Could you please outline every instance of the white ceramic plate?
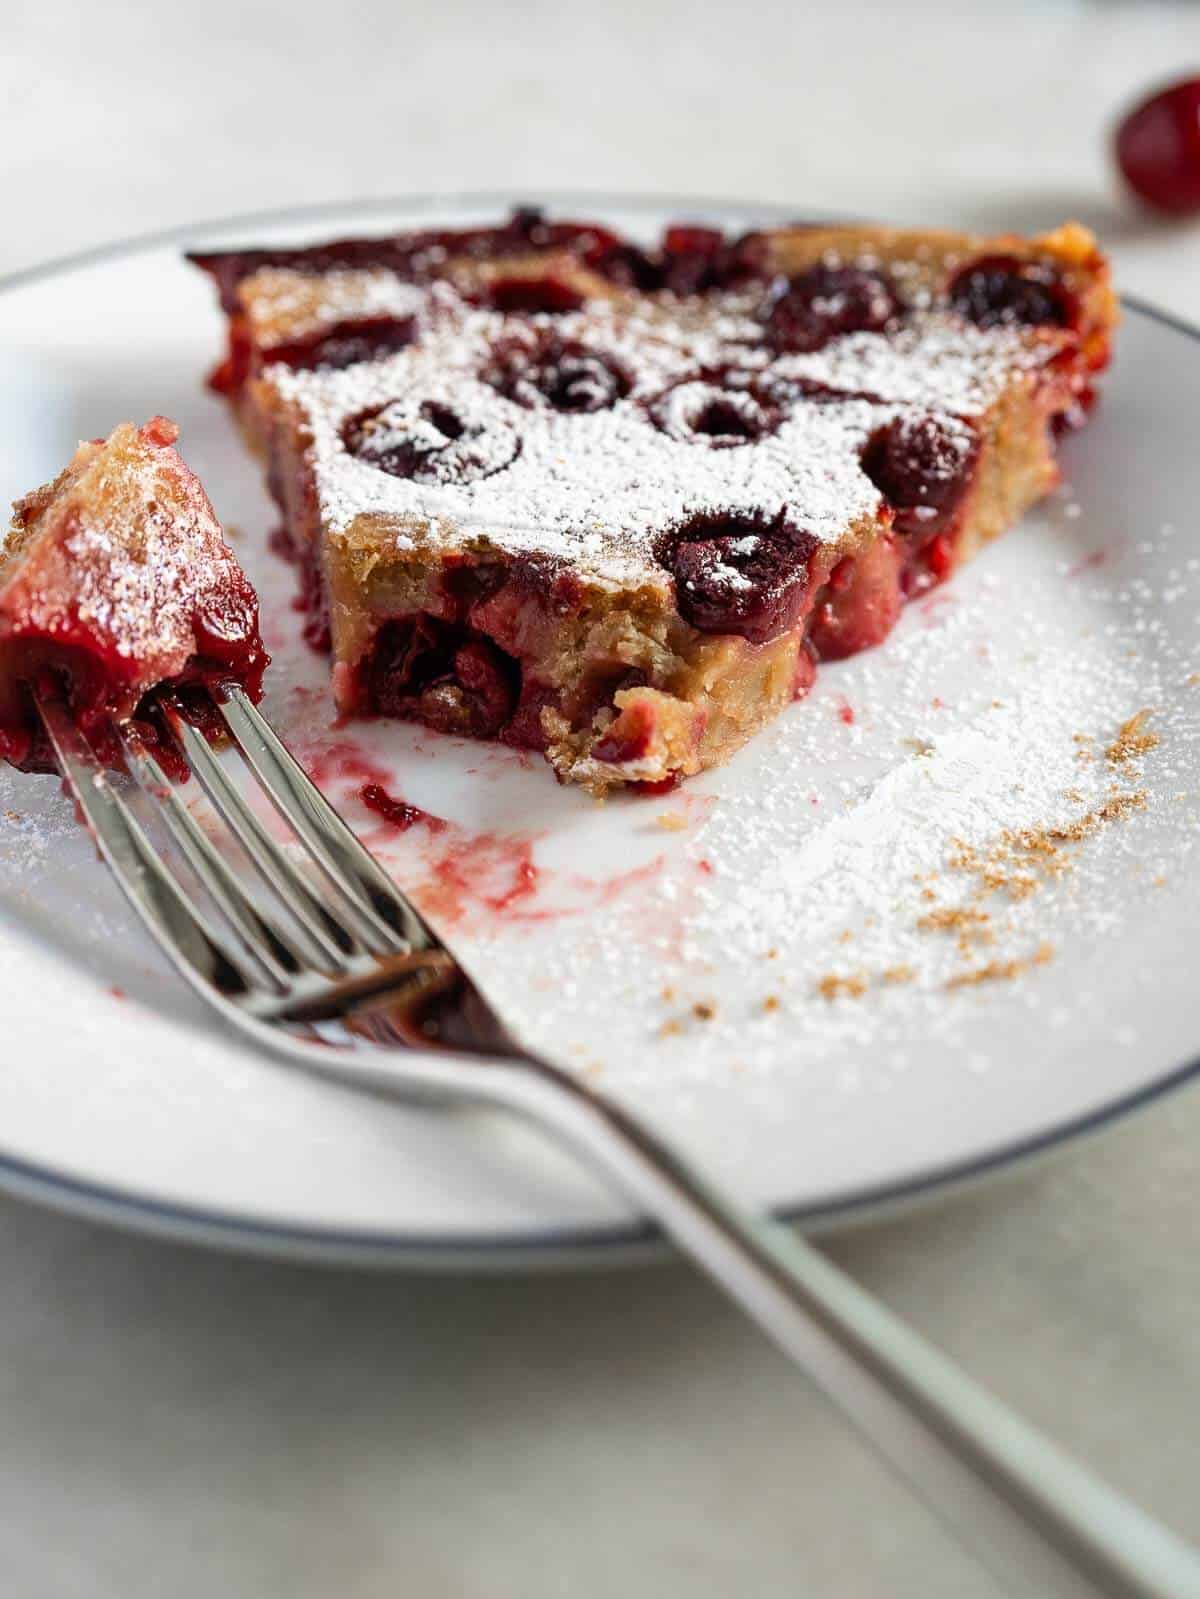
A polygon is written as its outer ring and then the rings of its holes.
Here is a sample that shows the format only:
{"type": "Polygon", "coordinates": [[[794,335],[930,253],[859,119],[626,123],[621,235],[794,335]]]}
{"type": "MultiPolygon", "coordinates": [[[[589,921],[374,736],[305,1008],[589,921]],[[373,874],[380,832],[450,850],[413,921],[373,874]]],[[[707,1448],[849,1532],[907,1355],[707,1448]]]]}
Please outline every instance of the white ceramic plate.
{"type": "MultiPolygon", "coordinates": [[[[1063,448],[1068,487],[945,589],[912,608],[882,650],[824,670],[817,691],[729,765],[667,798],[608,803],[557,787],[541,762],[400,727],[331,728],[323,662],[300,645],[289,571],[263,548],[274,512],[222,409],[200,383],[223,334],[207,282],[183,263],[179,250],[495,217],[507,196],[252,218],[119,247],[10,279],[0,294],[0,493],[10,498],[55,473],[78,439],[159,410],[170,415],[262,593],[276,667],[266,709],[404,883],[456,937],[515,1024],[652,1115],[751,1200],[820,1223],[971,1175],[1100,1123],[1188,1075],[1200,1038],[1195,999],[1197,784],[1200,457],[1193,441],[1200,385],[1197,333],[1131,305],[1094,423],[1063,448]],[[452,825],[390,834],[355,799],[365,769],[452,825]],[[1082,839],[1020,862],[1004,831],[1071,827],[1096,812],[1082,839]],[[1122,722],[1145,706],[1159,745],[1123,764],[1104,756],[1122,722]],[[963,839],[1009,882],[989,893],[962,863],[963,839]],[[958,905],[988,918],[945,931],[927,919],[958,905]]],[[[62,1204],[235,1246],[367,1260],[471,1264],[608,1258],[648,1239],[640,1220],[538,1137],[503,1118],[380,1105],[254,1056],[220,1028],[157,958],[79,832],[53,780],[0,773],[0,1181],[62,1204]]],[[[749,226],[763,210],[559,197],[554,203],[641,233],[682,212],[749,226]]]]}

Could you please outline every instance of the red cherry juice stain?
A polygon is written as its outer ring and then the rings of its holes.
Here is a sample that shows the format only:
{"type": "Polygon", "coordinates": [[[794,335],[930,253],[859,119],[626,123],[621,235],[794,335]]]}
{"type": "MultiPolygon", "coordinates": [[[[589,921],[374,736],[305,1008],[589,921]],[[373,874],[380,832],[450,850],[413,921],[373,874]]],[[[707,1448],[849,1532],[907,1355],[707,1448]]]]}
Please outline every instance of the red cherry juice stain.
{"type": "Polygon", "coordinates": [[[711,861],[705,857],[700,857],[696,862],[697,870],[703,874],[711,876],[715,874],[715,869],[711,861]]]}
{"type": "Polygon", "coordinates": [[[126,1002],[128,999],[128,995],[123,989],[116,985],[112,985],[109,989],[110,996],[115,1000],[121,1002],[126,1002]]]}
{"type": "Polygon", "coordinates": [[[945,620],[945,612],[959,604],[959,599],[952,589],[940,587],[933,590],[920,604],[918,608],[923,627],[928,630],[940,627],[945,620]]]}
{"type": "Polygon", "coordinates": [[[1112,552],[1106,549],[1101,549],[1093,552],[1068,569],[1066,575],[1067,579],[1075,579],[1090,571],[1098,569],[1104,565],[1109,558],[1112,552]]]}
{"type": "MultiPolygon", "coordinates": [[[[667,858],[660,854],[643,865],[601,880],[574,874],[570,880],[573,886],[585,893],[593,895],[595,905],[608,905],[632,888],[649,882],[660,874],[667,858]]],[[[579,912],[592,907],[579,906],[579,912]]]]}
{"type": "Polygon", "coordinates": [[[509,920],[547,920],[559,913],[552,911],[536,911],[527,903],[536,896],[546,874],[533,861],[534,838],[485,833],[457,837],[430,862],[429,876],[413,889],[422,909],[440,926],[460,924],[472,911],[481,909],[509,920]]]}
{"type": "Polygon", "coordinates": [[[840,701],[837,708],[837,713],[840,720],[846,725],[853,725],[855,721],[855,714],[853,709],[849,702],[843,698],[840,701]]]}
{"type": "Polygon", "coordinates": [[[476,833],[405,801],[391,790],[396,775],[366,753],[350,736],[296,742],[300,761],[318,787],[333,787],[335,803],[343,803],[347,786],[356,800],[384,823],[373,833],[361,835],[368,848],[383,850],[398,834],[413,838],[419,854],[410,866],[382,860],[433,922],[446,927],[497,920],[524,925],[578,917],[612,902],[660,873],[666,858],[658,856],[643,866],[602,878],[552,871],[538,865],[533,855],[540,833],[485,831],[476,833]]]}
{"type": "Polygon", "coordinates": [[[396,798],[380,783],[366,783],[360,790],[359,797],[364,806],[378,815],[398,831],[406,831],[418,824],[422,824],[433,834],[444,832],[449,825],[445,820],[418,807],[396,798]]]}
{"type": "Polygon", "coordinates": [[[336,781],[358,784],[376,784],[384,786],[394,775],[371,759],[354,741],[347,739],[335,739],[301,752],[299,759],[317,787],[336,781]]]}

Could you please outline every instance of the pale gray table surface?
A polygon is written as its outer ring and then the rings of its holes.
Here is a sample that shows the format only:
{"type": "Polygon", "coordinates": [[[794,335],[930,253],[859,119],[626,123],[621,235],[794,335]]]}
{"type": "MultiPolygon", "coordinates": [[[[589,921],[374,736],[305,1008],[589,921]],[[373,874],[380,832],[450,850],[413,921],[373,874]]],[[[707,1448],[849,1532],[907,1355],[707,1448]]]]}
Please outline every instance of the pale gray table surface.
{"type": "MultiPolygon", "coordinates": [[[[682,1267],[490,1280],[376,1276],[226,1258],[127,1236],[0,1199],[0,1584],[15,1599],[243,1599],[443,1599],[676,1599],[738,1594],[830,1599],[985,1599],[995,1591],[734,1312],[682,1267]]],[[[1200,230],[1151,225],[1116,200],[1102,133],[1114,109],[1150,81],[1200,63],[1200,11],[1185,5],[748,6],[515,4],[138,6],[45,0],[0,14],[0,157],[6,213],[0,271],[141,230],[273,205],[486,186],[741,195],[848,213],[1032,228],[1075,214],[1100,230],[1126,287],[1200,320],[1200,230]]],[[[831,1244],[837,1258],[986,1382],[1183,1532],[1200,1536],[1200,1089],[1190,1088],[1038,1170],[831,1244]]]]}

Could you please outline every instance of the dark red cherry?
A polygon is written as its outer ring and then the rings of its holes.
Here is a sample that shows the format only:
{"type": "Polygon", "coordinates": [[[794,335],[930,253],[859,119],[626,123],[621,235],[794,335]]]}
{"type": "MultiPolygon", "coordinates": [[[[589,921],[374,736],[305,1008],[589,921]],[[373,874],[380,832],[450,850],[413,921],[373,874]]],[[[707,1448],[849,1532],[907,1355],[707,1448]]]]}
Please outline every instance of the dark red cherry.
{"type": "Polygon", "coordinates": [[[856,267],[819,264],[790,279],[780,279],[773,285],[761,310],[768,342],[779,352],[805,353],[817,350],[833,338],[855,332],[881,332],[900,314],[900,303],[889,281],[878,271],[856,267]]]}
{"type": "Polygon", "coordinates": [[[585,302],[585,296],[577,289],[556,276],[548,275],[538,277],[512,276],[493,279],[484,290],[485,301],[491,308],[504,313],[547,313],[558,314],[579,309],[585,302]]]}
{"type": "Polygon", "coordinates": [[[961,424],[957,425],[930,415],[910,414],[896,417],[873,434],[862,454],[862,468],[896,512],[895,525],[897,532],[922,540],[935,534],[949,523],[967,488],[978,452],[978,437],[961,424]]]}
{"type": "Polygon", "coordinates": [[[616,358],[576,340],[565,340],[551,332],[532,339],[518,335],[498,342],[481,374],[482,379],[511,401],[531,408],[547,402],[554,410],[571,413],[591,413],[609,408],[630,392],[631,383],[628,375],[616,358]]]}
{"type": "Polygon", "coordinates": [[[791,626],[801,612],[809,584],[809,564],[818,542],[812,535],[792,526],[782,513],[774,519],[730,513],[697,516],[671,535],[660,558],[675,579],[678,610],[685,620],[702,632],[732,632],[756,644],[777,636],[791,626]]]}
{"type": "Polygon", "coordinates": [[[695,294],[714,286],[723,279],[727,250],[724,234],[719,230],[693,225],[677,224],[667,228],[663,235],[661,252],[663,287],[679,295],[695,294]]]}
{"type": "Polygon", "coordinates": [[[1011,325],[1041,325],[1068,326],[1071,320],[1072,302],[1057,273],[1045,264],[1008,255],[992,255],[967,263],[950,282],[949,293],[951,308],[982,328],[1011,325]]]}
{"type": "Polygon", "coordinates": [[[1144,202],[1162,212],[1179,216],[1200,212],[1200,76],[1178,81],[1146,98],[1122,120],[1115,136],[1117,162],[1128,184],[1144,202]]]}
{"type": "Polygon", "coordinates": [[[754,442],[773,432],[781,419],[778,410],[758,397],[753,386],[753,374],[734,368],[700,373],[678,381],[647,403],[647,411],[655,426],[670,437],[686,442],[701,443],[713,448],[728,448],[754,442]]]}
{"type": "Polygon", "coordinates": [[[478,737],[494,737],[513,713],[520,691],[520,669],[517,663],[488,639],[470,635],[460,628],[423,615],[386,624],[376,640],[367,674],[368,706],[378,714],[417,720],[443,731],[478,737]]]}
{"type": "Polygon", "coordinates": [[[416,339],[416,323],[414,317],[348,320],[314,338],[274,347],[263,352],[263,363],[282,363],[296,370],[339,369],[363,362],[382,359],[410,345],[416,339]]]}
{"type": "Polygon", "coordinates": [[[425,484],[449,486],[477,481],[504,469],[520,454],[520,440],[507,425],[494,422],[486,426],[465,420],[452,406],[428,400],[412,411],[404,401],[395,401],[352,419],[343,430],[343,442],[350,453],[365,463],[391,475],[425,484]]]}

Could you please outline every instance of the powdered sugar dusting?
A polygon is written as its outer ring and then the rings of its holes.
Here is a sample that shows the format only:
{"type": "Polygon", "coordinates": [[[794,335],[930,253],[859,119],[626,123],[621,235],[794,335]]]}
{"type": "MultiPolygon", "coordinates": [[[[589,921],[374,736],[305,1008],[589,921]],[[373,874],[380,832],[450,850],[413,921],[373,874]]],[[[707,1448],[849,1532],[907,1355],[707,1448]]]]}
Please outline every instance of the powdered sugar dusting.
{"type": "Polygon", "coordinates": [[[298,407],[313,438],[317,485],[325,525],[336,534],[366,512],[396,518],[394,537],[401,548],[419,524],[421,538],[452,542],[481,535],[502,548],[553,554],[612,581],[664,581],[653,554],[659,534],[693,515],[787,513],[820,542],[837,545],[878,508],[881,498],[859,463],[864,442],[904,404],[971,415],[985,407],[1029,356],[1027,336],[1009,331],[983,333],[943,314],[920,312],[897,334],[842,337],[816,356],[770,359],[736,298],[697,307],[598,302],[563,316],[510,317],[464,305],[446,284],[427,289],[419,342],[385,360],[333,372],[267,371],[282,398],[298,407]],[[629,391],[607,408],[573,415],[504,397],[483,376],[495,345],[528,333],[531,326],[610,356],[632,378],[629,391]],[[471,456],[485,455],[486,467],[453,481],[468,440],[419,479],[392,475],[345,448],[346,423],[383,406],[394,430],[421,430],[432,406],[448,408],[472,437],[471,456]],[[721,394],[748,436],[714,440],[691,431],[698,406],[721,394]],[[764,378],[772,412],[747,392],[706,376],[733,366],[745,381],[764,378]],[[847,393],[813,400],[794,379],[808,378],[847,393]]]}

